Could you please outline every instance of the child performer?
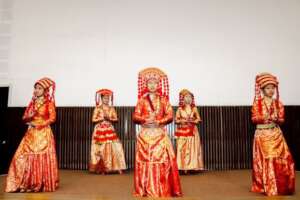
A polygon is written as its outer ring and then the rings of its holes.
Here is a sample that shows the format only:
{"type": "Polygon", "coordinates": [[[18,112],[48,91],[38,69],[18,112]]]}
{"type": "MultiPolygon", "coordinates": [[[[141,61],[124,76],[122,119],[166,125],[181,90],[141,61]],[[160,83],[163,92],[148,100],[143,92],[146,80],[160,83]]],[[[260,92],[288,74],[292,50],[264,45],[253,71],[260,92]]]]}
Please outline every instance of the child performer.
{"type": "Polygon", "coordinates": [[[117,121],[117,114],[113,106],[113,91],[106,89],[101,89],[96,92],[96,106],[94,110],[93,115],[92,122],[96,123],[92,137],[91,154],[89,166],[89,171],[92,172],[105,174],[105,173],[118,171],[122,175],[122,170],[126,169],[125,157],[122,145],[113,127],[112,123],[117,121]],[[109,104],[111,100],[111,105],[109,104]]]}
{"type": "Polygon", "coordinates": [[[179,170],[183,170],[186,175],[189,170],[194,170],[198,171],[200,170],[204,170],[203,159],[203,155],[201,143],[199,134],[197,124],[201,122],[201,119],[194,101],[194,96],[188,89],[183,89],[179,95],[179,107],[177,111],[175,120],[177,127],[175,132],[175,136],[177,140],[177,162],[179,170]]]}
{"type": "Polygon", "coordinates": [[[278,81],[276,77],[268,73],[258,74],[256,78],[256,90],[254,103],[252,109],[252,120],[256,125],[256,129],[253,146],[253,159],[252,182],[251,190],[254,192],[263,193],[269,196],[276,195],[284,195],[293,194],[295,190],[295,175],[294,162],[279,125],[284,122],[284,106],[279,100],[278,81]],[[277,96],[275,100],[273,97],[276,90],[277,96]],[[264,96],[260,96],[262,92],[264,96]]]}
{"type": "Polygon", "coordinates": [[[137,136],[136,149],[134,180],[134,196],[159,197],[182,196],[181,188],[178,170],[174,151],[166,130],[165,126],[173,121],[173,111],[168,99],[169,95],[168,80],[166,74],[159,69],[155,68],[148,68],[143,70],[139,73],[138,86],[139,92],[137,105],[134,112],[133,118],[136,123],[141,124],[141,130],[137,136]]]}
{"type": "Polygon", "coordinates": [[[10,165],[6,181],[5,192],[54,192],[58,187],[59,180],[58,175],[58,169],[54,137],[50,125],[55,122],[56,116],[54,95],[55,89],[55,82],[48,78],[44,78],[37,81],[34,85],[34,94],[32,99],[25,111],[22,119],[28,124],[28,128],[22,140],[15,153],[10,165]]]}

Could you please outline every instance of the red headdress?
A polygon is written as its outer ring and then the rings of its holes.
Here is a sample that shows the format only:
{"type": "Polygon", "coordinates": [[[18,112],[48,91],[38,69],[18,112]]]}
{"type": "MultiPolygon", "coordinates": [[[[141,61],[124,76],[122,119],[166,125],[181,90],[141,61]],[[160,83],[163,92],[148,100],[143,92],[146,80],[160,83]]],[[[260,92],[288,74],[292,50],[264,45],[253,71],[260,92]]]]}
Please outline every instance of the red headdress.
{"type": "MultiPolygon", "coordinates": [[[[36,87],[36,85],[40,85],[44,90],[44,97],[46,101],[49,101],[55,103],[55,82],[52,80],[46,77],[35,82],[34,87],[36,87]]],[[[34,106],[36,99],[36,98],[35,94],[34,94],[31,101],[30,102],[26,110],[26,112],[29,112],[31,109],[34,113],[36,109],[34,106]]]]}
{"type": "Polygon", "coordinates": [[[184,98],[187,94],[191,95],[192,99],[192,101],[191,106],[193,107],[195,106],[195,102],[193,93],[186,89],[182,89],[179,94],[179,105],[180,107],[184,107],[184,98]]]}
{"type": "Polygon", "coordinates": [[[169,87],[168,78],[166,74],[161,70],[160,69],[151,67],[152,68],[147,68],[139,72],[138,79],[138,99],[139,99],[145,94],[148,92],[147,85],[147,81],[151,79],[154,79],[158,81],[159,82],[158,91],[160,95],[166,97],[168,100],[169,98],[169,87]]]}
{"type": "Polygon", "coordinates": [[[262,113],[262,102],[261,89],[262,89],[266,86],[270,84],[272,84],[275,86],[276,90],[276,94],[277,94],[276,98],[276,102],[277,110],[279,107],[279,91],[278,87],[279,83],[276,77],[276,76],[273,75],[269,73],[262,73],[256,76],[255,87],[255,97],[254,101],[256,101],[258,105],[259,112],[262,113]]]}
{"type": "Polygon", "coordinates": [[[113,106],[113,92],[111,90],[107,89],[101,89],[97,91],[95,95],[95,101],[97,106],[100,104],[101,100],[101,96],[104,95],[109,95],[111,99],[111,103],[113,106]]]}
{"type": "Polygon", "coordinates": [[[56,85],[54,81],[49,78],[45,77],[37,81],[36,82],[34,85],[35,86],[38,84],[44,88],[45,92],[45,94],[44,95],[47,100],[55,102],[55,87],[56,85]]]}

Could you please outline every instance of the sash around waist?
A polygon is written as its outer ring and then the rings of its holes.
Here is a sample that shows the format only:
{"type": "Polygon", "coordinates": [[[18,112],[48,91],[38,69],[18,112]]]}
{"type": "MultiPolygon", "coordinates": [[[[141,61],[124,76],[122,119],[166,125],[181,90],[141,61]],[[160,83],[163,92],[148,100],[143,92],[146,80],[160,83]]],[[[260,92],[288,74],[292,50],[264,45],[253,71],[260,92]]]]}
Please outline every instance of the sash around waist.
{"type": "Polygon", "coordinates": [[[272,129],[278,126],[276,125],[278,124],[272,123],[268,124],[257,124],[256,128],[259,129],[272,129]]]}

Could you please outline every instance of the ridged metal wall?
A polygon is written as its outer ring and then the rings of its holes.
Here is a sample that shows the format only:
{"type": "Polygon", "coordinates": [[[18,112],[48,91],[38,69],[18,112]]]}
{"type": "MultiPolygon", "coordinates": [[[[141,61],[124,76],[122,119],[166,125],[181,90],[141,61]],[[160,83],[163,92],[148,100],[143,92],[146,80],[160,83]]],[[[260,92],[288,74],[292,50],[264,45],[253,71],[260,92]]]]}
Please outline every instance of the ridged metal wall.
{"type": "MultiPolygon", "coordinates": [[[[203,146],[205,166],[207,170],[215,170],[244,169],[251,168],[252,156],[252,142],[255,128],[250,119],[250,106],[207,106],[198,108],[203,121],[198,127],[203,146]]],[[[91,122],[93,107],[57,107],[57,122],[52,126],[56,141],[57,152],[60,168],[65,169],[87,170],[90,153],[91,136],[95,125],[91,122]]],[[[139,128],[132,121],[132,114],[135,107],[116,107],[119,119],[114,125],[123,145],[127,164],[130,170],[134,167],[135,147],[136,134],[139,128]]],[[[6,120],[6,125],[3,130],[7,134],[8,164],[26,130],[26,126],[22,123],[21,118],[25,108],[8,108],[6,120]]],[[[286,122],[282,127],[286,139],[299,169],[300,151],[298,147],[300,144],[300,120],[299,116],[300,110],[300,106],[286,106],[286,122]]],[[[174,136],[175,126],[173,122],[166,127],[175,148],[175,141],[174,136]]]]}

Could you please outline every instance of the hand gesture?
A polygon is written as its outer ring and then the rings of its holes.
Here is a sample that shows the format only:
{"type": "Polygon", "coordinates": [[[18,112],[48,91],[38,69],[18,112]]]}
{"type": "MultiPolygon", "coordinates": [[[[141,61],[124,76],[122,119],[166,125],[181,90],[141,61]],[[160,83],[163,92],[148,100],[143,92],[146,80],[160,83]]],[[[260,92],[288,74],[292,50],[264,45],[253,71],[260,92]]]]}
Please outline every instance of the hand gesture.
{"type": "Polygon", "coordinates": [[[194,119],[192,118],[188,118],[187,122],[190,123],[194,123],[194,119]]]}
{"type": "Polygon", "coordinates": [[[273,114],[271,117],[270,121],[275,122],[279,121],[278,120],[278,115],[277,114],[273,114]]]}
{"type": "Polygon", "coordinates": [[[110,117],[109,113],[105,112],[104,113],[104,119],[109,120],[110,120],[110,117]]]}
{"type": "Polygon", "coordinates": [[[35,114],[35,112],[33,108],[31,108],[30,110],[29,108],[28,117],[29,118],[33,118],[35,114]]]}
{"type": "Polygon", "coordinates": [[[30,128],[34,128],[35,126],[33,123],[29,122],[27,123],[26,123],[29,127],[30,128]]]}
{"type": "Polygon", "coordinates": [[[151,113],[148,119],[147,118],[145,123],[147,126],[154,127],[158,125],[158,124],[156,120],[155,113],[151,113]]]}

